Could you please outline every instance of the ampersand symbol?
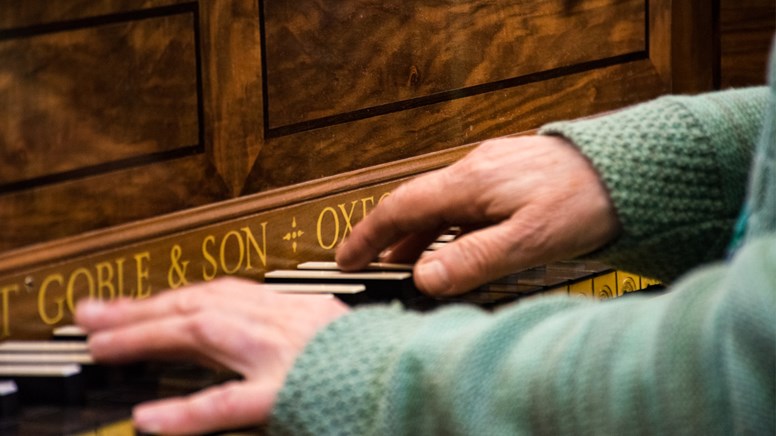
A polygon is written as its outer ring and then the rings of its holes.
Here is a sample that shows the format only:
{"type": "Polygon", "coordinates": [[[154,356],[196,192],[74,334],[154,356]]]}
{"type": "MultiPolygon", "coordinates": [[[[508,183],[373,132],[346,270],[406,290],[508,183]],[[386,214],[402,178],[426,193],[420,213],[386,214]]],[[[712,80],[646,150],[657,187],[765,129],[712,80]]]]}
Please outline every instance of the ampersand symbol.
{"type": "Polygon", "coordinates": [[[181,247],[177,244],[172,247],[170,258],[171,262],[171,266],[168,272],[168,283],[172,289],[188,284],[186,277],[186,271],[189,261],[180,261],[182,253],[181,247]],[[173,276],[178,276],[176,281],[173,276]]]}

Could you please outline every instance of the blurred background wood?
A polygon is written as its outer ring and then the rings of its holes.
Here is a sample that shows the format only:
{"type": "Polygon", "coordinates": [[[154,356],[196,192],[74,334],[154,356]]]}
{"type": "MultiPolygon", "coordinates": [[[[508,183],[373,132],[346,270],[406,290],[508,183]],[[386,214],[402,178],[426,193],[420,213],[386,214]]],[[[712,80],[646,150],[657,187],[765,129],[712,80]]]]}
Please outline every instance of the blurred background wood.
{"type": "Polygon", "coordinates": [[[720,36],[721,78],[720,87],[725,88],[765,84],[768,55],[774,36],[774,31],[776,27],[776,2],[769,0],[720,0],[720,36]]]}
{"type": "Polygon", "coordinates": [[[200,1],[100,1],[22,2],[0,0],[0,205],[0,252],[374,166],[533,128],[556,119],[584,116],[617,108],[669,92],[690,92],[762,82],[765,56],[774,24],[773,2],[758,0],[673,1],[667,0],[524,1],[348,1],[333,5],[317,0],[289,2],[244,0],[200,1]]]}

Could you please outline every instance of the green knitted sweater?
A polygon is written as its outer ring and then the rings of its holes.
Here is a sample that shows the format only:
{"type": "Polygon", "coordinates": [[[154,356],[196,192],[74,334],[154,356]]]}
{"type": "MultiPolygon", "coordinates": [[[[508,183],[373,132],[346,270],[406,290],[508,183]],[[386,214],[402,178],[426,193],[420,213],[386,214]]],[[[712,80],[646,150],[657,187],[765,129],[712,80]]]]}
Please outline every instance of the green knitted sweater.
{"type": "Polygon", "coordinates": [[[695,97],[666,97],[601,118],[547,125],[542,133],[567,136],[589,157],[607,185],[625,230],[620,239],[594,255],[627,270],[671,280],[673,291],[658,297],[638,297],[602,302],[556,297],[518,303],[491,314],[470,306],[449,307],[429,314],[407,313],[395,305],[358,309],[334,322],[317,335],[296,362],[274,408],[269,427],[274,434],[345,435],[399,434],[490,435],[539,434],[776,434],[776,185],[773,168],[776,162],[776,80],[772,77],[773,87],[726,91],[695,97]],[[745,244],[729,260],[723,260],[737,216],[746,197],[750,216],[745,244]],[[747,180],[752,160],[756,163],[747,197],[747,180]]]}

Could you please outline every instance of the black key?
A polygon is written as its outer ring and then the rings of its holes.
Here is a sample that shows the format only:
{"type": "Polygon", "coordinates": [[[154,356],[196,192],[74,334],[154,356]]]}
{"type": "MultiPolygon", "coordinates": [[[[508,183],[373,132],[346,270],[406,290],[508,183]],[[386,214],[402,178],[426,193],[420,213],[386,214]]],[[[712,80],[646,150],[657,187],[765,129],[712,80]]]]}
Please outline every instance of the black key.
{"type": "Polygon", "coordinates": [[[71,405],[82,404],[85,398],[84,377],[81,366],[76,363],[54,364],[4,364],[0,365],[0,379],[9,379],[14,381],[18,388],[20,402],[24,404],[50,404],[71,405]]]}

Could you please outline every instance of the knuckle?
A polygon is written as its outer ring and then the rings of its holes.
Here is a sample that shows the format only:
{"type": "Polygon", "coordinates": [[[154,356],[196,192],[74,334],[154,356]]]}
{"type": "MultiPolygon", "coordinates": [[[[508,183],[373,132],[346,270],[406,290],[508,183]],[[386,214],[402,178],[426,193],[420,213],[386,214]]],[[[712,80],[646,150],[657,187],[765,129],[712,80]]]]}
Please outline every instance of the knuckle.
{"type": "Polygon", "coordinates": [[[501,155],[508,151],[509,153],[514,152],[514,145],[522,138],[498,138],[483,142],[477,149],[477,154],[472,154],[473,156],[482,157],[486,160],[491,160],[495,156],[501,155]]]}
{"type": "Polygon", "coordinates": [[[365,247],[369,250],[378,251],[383,248],[380,246],[380,242],[377,235],[373,233],[365,232],[360,232],[357,236],[360,240],[361,245],[365,247]]]}
{"type": "Polygon", "coordinates": [[[503,146],[503,140],[499,139],[492,139],[494,140],[489,140],[482,143],[478,148],[478,152],[486,154],[491,153],[495,150],[503,146]]]}
{"type": "Polygon", "coordinates": [[[470,275],[475,277],[482,276],[487,276],[493,265],[492,253],[495,253],[495,247],[487,240],[463,239],[459,248],[461,255],[466,267],[463,271],[468,271],[470,275]]]}
{"type": "Polygon", "coordinates": [[[378,206],[380,208],[384,211],[392,211],[398,208],[401,208],[401,205],[406,204],[410,199],[413,194],[414,185],[418,184],[421,180],[416,180],[402,184],[392,191],[390,195],[383,200],[378,206]]]}
{"type": "Polygon", "coordinates": [[[511,234],[520,236],[511,239],[509,242],[509,251],[514,252],[520,252],[524,254],[532,255],[546,250],[550,245],[552,239],[547,224],[547,219],[526,219],[526,216],[532,215],[526,211],[522,220],[511,220],[506,224],[509,226],[511,234]]]}
{"type": "Polygon", "coordinates": [[[492,152],[488,150],[491,146],[486,146],[486,148],[464,160],[460,161],[459,167],[455,169],[455,177],[465,180],[479,180],[489,176],[499,162],[488,156],[492,154],[492,152]]]}
{"type": "Polygon", "coordinates": [[[179,315],[190,315],[208,308],[209,302],[216,298],[221,298],[224,290],[236,287],[244,283],[241,279],[230,277],[225,277],[214,280],[197,284],[191,287],[174,291],[172,302],[172,310],[179,315]]]}
{"type": "Polygon", "coordinates": [[[180,315],[189,315],[200,310],[201,306],[199,297],[198,299],[192,292],[179,291],[175,291],[176,293],[172,303],[174,312],[180,315]]]}
{"type": "MultiPolygon", "coordinates": [[[[418,198],[415,192],[416,188],[414,187],[415,183],[410,183],[399,186],[385,201],[387,206],[382,210],[381,216],[385,225],[384,227],[390,229],[397,229],[400,231],[405,231],[409,230],[406,221],[403,216],[405,209],[415,201],[414,198],[418,198]]],[[[363,234],[364,242],[370,247],[378,250],[383,248],[380,244],[381,239],[380,235],[372,234],[369,235],[363,234]]]]}
{"type": "Polygon", "coordinates": [[[218,323],[217,315],[209,311],[199,312],[188,317],[186,329],[190,332],[192,337],[196,343],[208,346],[218,343],[219,337],[214,326],[219,324],[218,323]]]}
{"type": "Polygon", "coordinates": [[[228,419],[234,411],[242,407],[242,403],[243,399],[238,396],[234,388],[240,382],[234,381],[230,381],[213,388],[210,405],[211,409],[211,412],[216,419],[228,419]]]}

